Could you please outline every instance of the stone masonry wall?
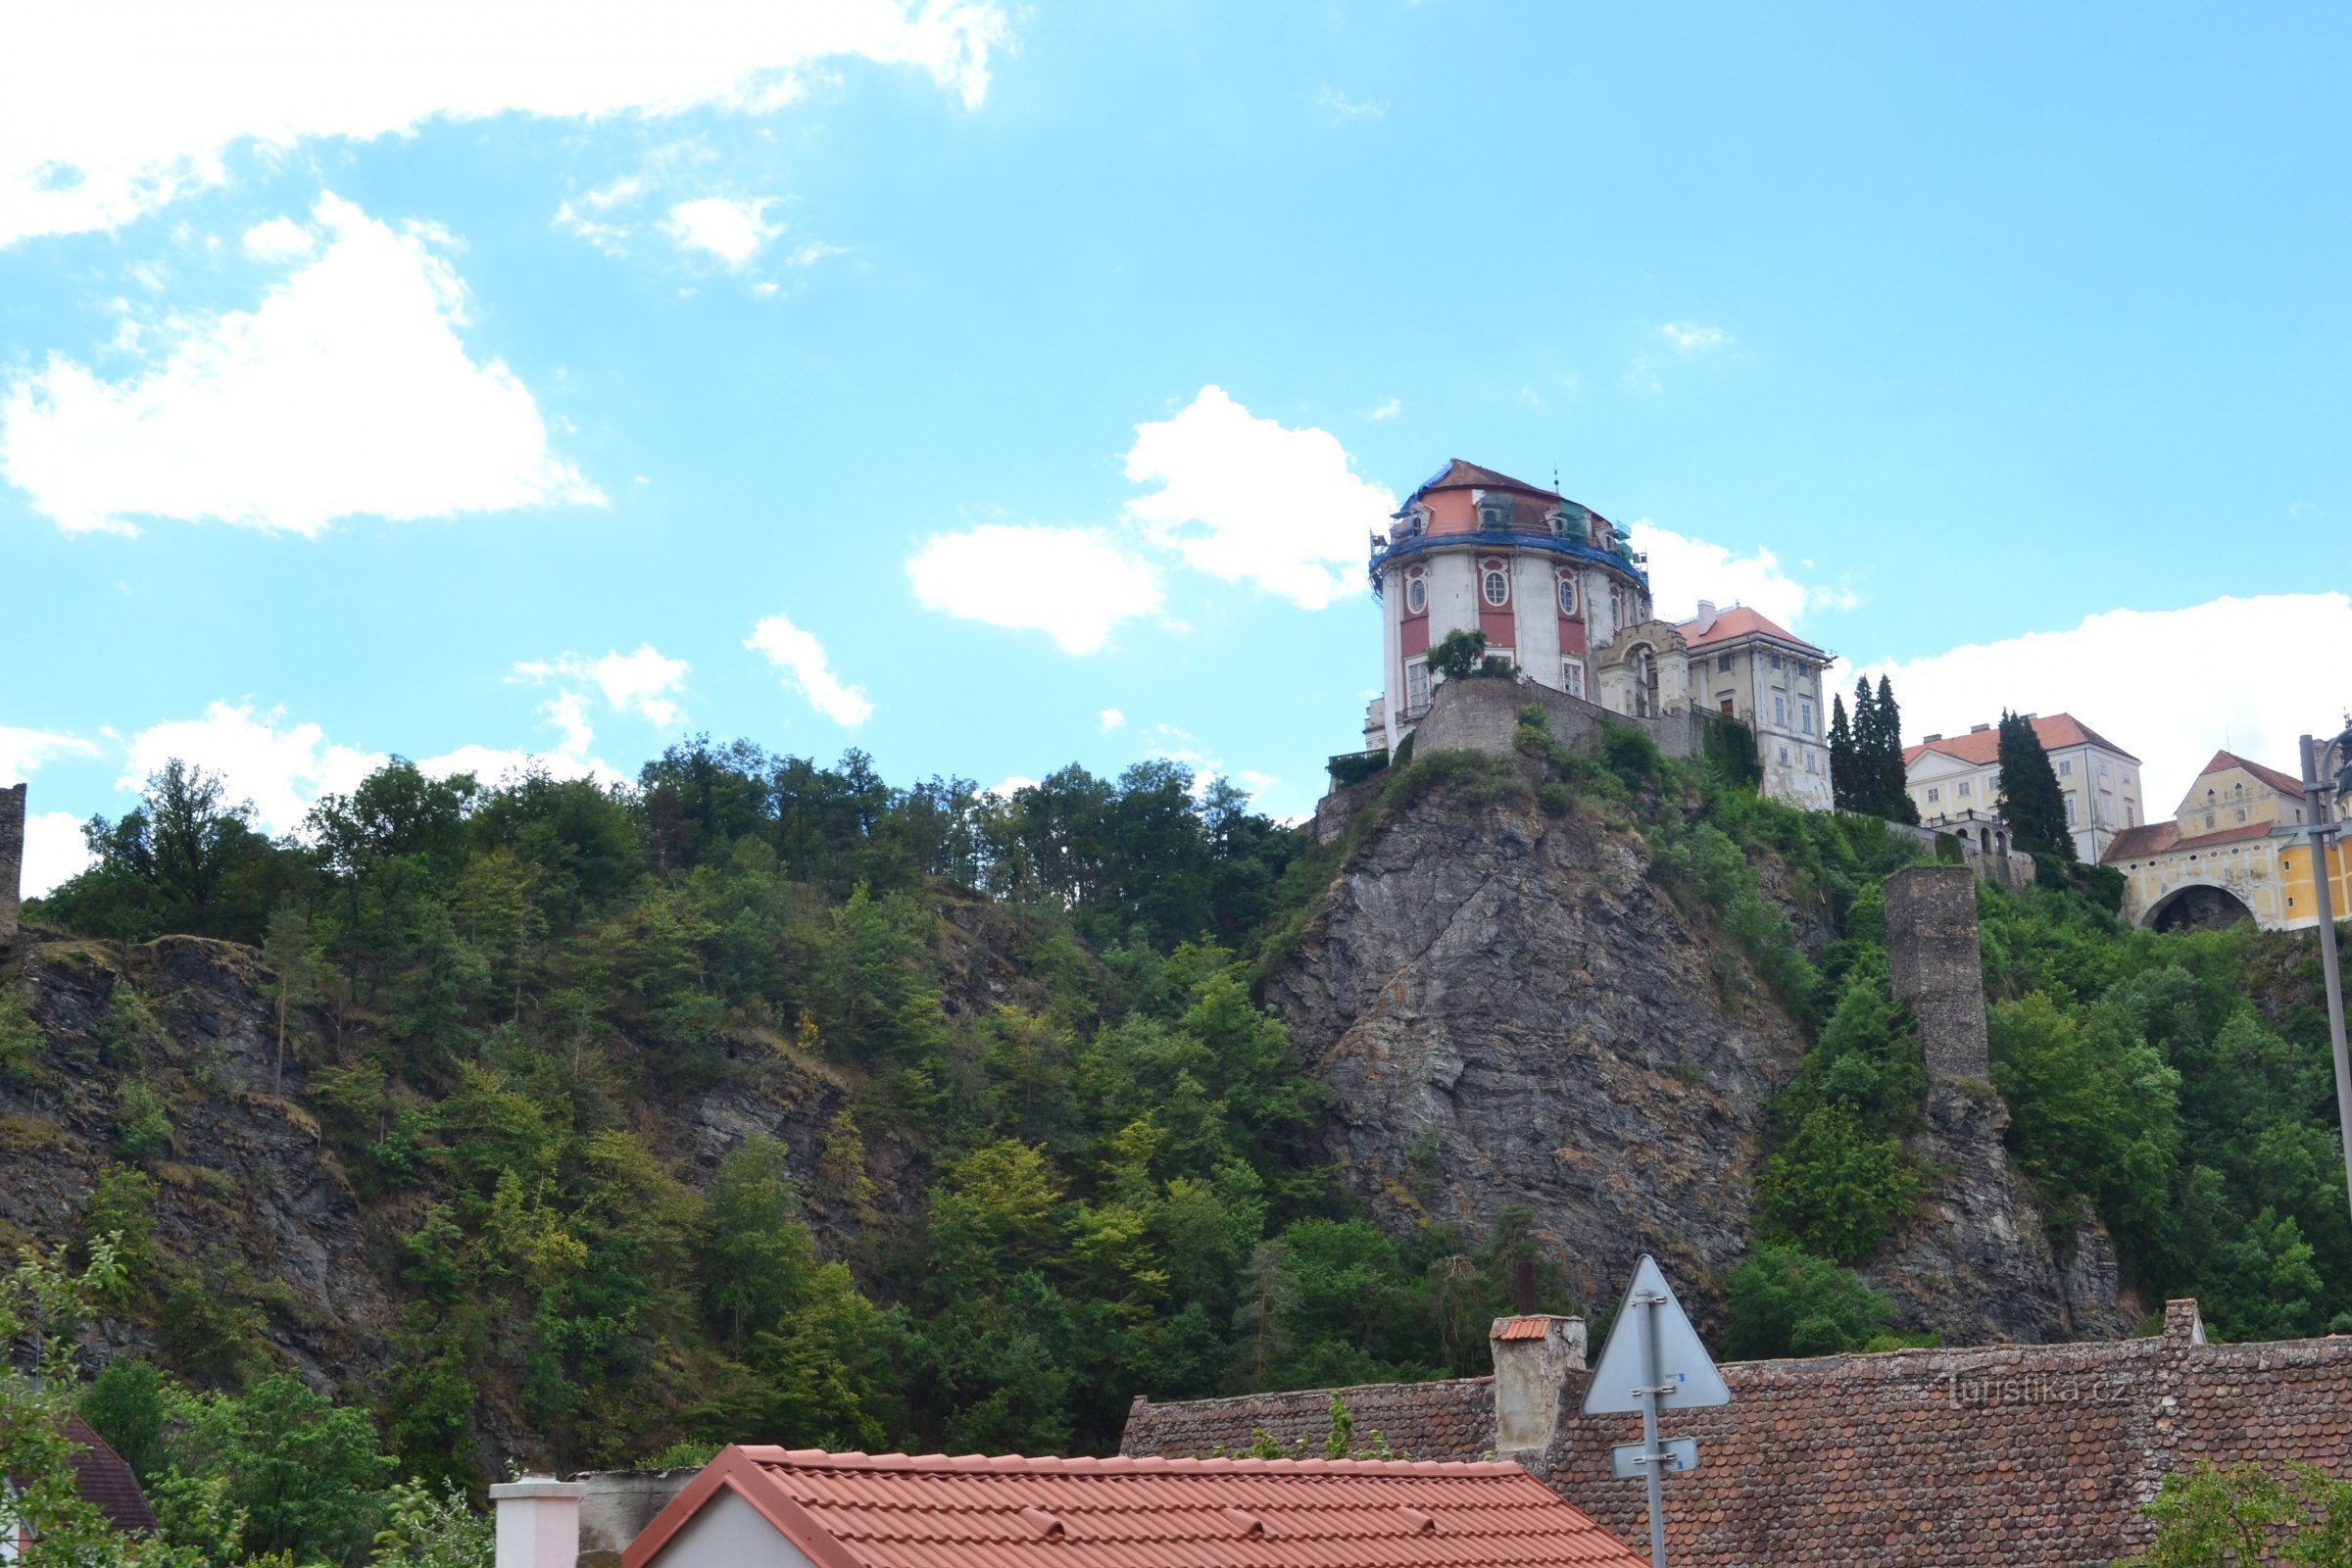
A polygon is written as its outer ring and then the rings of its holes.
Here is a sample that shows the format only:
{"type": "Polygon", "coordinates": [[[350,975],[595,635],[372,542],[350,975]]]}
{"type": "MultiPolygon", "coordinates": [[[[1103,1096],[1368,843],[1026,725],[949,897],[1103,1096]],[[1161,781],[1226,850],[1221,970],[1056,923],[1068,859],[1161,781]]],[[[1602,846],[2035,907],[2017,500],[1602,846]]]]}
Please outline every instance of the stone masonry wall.
{"type": "Polygon", "coordinates": [[[1940,1079],[1984,1081],[1989,1073],[1974,872],[1965,865],[1924,865],[1902,870],[1884,884],[1890,973],[1895,996],[1912,1004],[1930,1075],[1940,1079]]]}
{"type": "Polygon", "coordinates": [[[1570,749],[1590,752],[1598,745],[1601,720],[1644,731],[1668,757],[1687,758],[1699,753],[1703,715],[1677,713],[1647,719],[1608,712],[1595,704],[1531,681],[1473,677],[1443,682],[1432,695],[1431,709],[1415,727],[1413,744],[1416,757],[1440,751],[1470,751],[1501,756],[1511,753],[1522,708],[1532,703],[1544,709],[1553,737],[1570,749]]]}
{"type": "Polygon", "coordinates": [[[22,862],[26,809],[27,786],[21,783],[0,791],[0,945],[13,940],[19,928],[22,862]]]}

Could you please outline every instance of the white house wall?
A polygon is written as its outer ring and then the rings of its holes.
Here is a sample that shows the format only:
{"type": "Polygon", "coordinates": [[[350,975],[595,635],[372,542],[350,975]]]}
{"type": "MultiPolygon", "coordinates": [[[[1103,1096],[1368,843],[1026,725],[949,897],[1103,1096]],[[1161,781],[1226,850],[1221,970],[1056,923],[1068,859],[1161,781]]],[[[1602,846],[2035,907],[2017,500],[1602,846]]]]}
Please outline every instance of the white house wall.
{"type": "Polygon", "coordinates": [[[811,1561],[731,1487],[721,1487],[651,1561],[660,1568],[815,1568],[811,1561]]]}

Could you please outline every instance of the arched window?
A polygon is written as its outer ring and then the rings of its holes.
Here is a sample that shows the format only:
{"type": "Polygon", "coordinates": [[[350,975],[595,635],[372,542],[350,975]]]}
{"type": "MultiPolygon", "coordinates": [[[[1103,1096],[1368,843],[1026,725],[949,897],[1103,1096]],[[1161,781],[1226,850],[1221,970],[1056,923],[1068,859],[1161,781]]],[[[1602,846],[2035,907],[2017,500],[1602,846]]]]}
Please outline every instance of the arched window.
{"type": "Polygon", "coordinates": [[[1405,594],[1407,613],[1419,614],[1427,609],[1427,583],[1424,575],[1417,573],[1408,576],[1405,594]]]}
{"type": "Polygon", "coordinates": [[[1564,574],[1558,578],[1558,597],[1560,612],[1566,615],[1574,615],[1577,611],[1577,593],[1575,577],[1564,574]]]}
{"type": "Polygon", "coordinates": [[[1504,569],[1498,565],[1490,565],[1483,573],[1483,593],[1488,604],[1494,607],[1502,607],[1508,603],[1508,577],[1504,569]]]}

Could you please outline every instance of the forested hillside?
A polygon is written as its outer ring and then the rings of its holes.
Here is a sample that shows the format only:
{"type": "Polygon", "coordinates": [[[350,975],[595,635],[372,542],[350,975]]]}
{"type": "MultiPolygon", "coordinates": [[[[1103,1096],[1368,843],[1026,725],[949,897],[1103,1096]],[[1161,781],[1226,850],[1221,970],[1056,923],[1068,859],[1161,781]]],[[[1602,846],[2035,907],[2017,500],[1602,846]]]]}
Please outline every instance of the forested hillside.
{"type": "MultiPolygon", "coordinates": [[[[1325,850],[1168,763],[1101,781],[1073,767],[1003,800],[952,779],[894,789],[854,753],[833,768],[737,744],[673,747],[625,791],[541,777],[432,780],[395,761],[275,842],[199,772],[172,766],[123,819],[92,826],[98,864],[30,910],[37,929],[0,958],[0,1157],[63,1168],[66,1152],[100,1162],[57,1206],[11,1216],[18,1239],[123,1238],[109,1342],[190,1387],[293,1398],[272,1368],[300,1364],[372,1420],[391,1474],[475,1483],[509,1455],[569,1467],[627,1463],[729,1440],[958,1450],[1103,1450],[1130,1400],[1484,1371],[1486,1330],[1523,1257],[1538,1261],[1546,1304],[1584,1307],[1538,1214],[1506,1207],[1476,1233],[1369,1207],[1332,1166],[1323,1088],[1253,993],[1262,967],[1292,950],[1343,860],[1385,815],[1468,810],[1502,794],[1620,845],[1723,946],[1709,1005],[1783,1011],[1812,1046],[1770,1112],[1747,1268],[1691,1286],[1727,1301],[1738,1354],[1868,1345],[1887,1313],[1854,1276],[1919,1190],[1900,1144],[1922,1090],[1916,1038],[1886,991],[1876,883],[1912,854],[1869,821],[1793,813],[1626,734],[1583,760],[1527,731],[1521,763],[1440,757],[1397,768],[1352,842],[1325,850]],[[316,1167],[311,1236],[350,1249],[352,1304],[329,1311],[186,1216],[251,1208],[241,1173],[269,1141],[273,1168],[316,1167]],[[230,1071],[220,1054],[240,1029],[260,1043],[230,1071]]],[[[2054,1229],[2096,1208],[2143,1300],[2190,1291],[2225,1336],[2319,1333],[2352,1303],[2352,1250],[2309,944],[2248,932],[2132,935],[2080,890],[1983,891],[1995,1081],[2054,1229]]],[[[109,1397],[143,1412],[160,1468],[201,1407],[118,1371],[109,1397]]]]}

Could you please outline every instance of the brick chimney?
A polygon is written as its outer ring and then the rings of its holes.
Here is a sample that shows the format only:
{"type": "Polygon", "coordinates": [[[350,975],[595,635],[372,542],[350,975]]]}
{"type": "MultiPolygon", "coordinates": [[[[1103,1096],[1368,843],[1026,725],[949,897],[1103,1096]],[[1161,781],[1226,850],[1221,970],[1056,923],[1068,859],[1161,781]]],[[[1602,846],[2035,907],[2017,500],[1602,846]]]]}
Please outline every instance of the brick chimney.
{"type": "Polygon", "coordinates": [[[544,1477],[528,1477],[488,1489],[495,1511],[495,1568],[573,1568],[579,1552],[580,1499],[589,1489],[584,1483],[560,1481],[544,1477]]]}
{"type": "Polygon", "coordinates": [[[1540,1454],[1548,1448],[1560,1426],[1564,1394],[1572,1375],[1586,1370],[1587,1335],[1583,1318],[1532,1313],[1494,1319],[1490,1332],[1495,1411],[1494,1452],[1504,1458],[1516,1453],[1540,1454]]]}
{"type": "Polygon", "coordinates": [[[22,862],[26,812],[27,785],[20,783],[0,791],[0,945],[11,941],[19,931],[22,862]]]}

